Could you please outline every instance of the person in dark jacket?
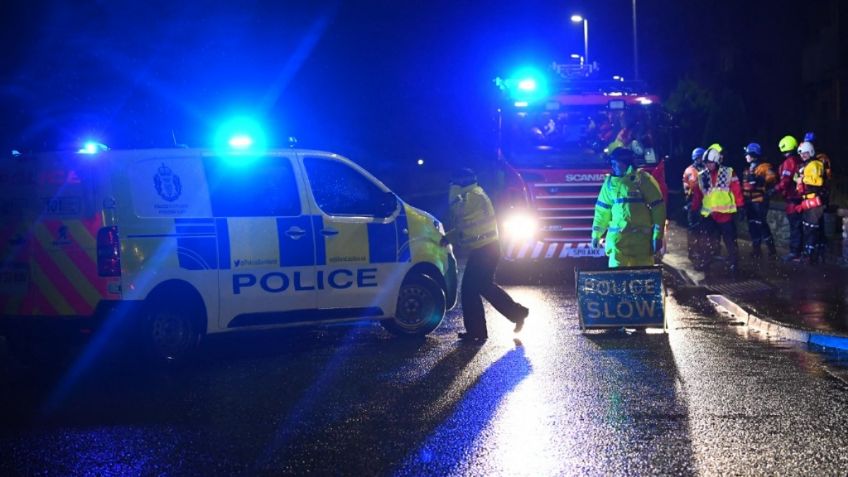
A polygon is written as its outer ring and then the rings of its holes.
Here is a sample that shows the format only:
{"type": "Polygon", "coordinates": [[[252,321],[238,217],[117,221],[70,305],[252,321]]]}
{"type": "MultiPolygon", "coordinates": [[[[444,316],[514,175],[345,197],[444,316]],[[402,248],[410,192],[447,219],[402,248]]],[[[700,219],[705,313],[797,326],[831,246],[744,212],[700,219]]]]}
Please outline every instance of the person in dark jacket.
{"type": "Polygon", "coordinates": [[[745,155],[748,166],[743,172],[742,189],[749,232],[752,243],[752,257],[757,258],[762,256],[761,246],[764,242],[768,249],[769,258],[776,258],[776,247],[767,218],[769,207],[769,199],[776,182],[776,175],[769,161],[761,161],[762,149],[758,143],[750,143],[745,149],[745,155]]]}

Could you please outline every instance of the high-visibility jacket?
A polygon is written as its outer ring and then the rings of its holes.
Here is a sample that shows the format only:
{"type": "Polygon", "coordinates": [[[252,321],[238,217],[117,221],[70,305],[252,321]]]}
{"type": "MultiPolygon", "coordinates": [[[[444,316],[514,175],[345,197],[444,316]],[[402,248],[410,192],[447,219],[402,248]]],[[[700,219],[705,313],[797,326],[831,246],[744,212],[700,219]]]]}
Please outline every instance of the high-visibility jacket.
{"type": "Polygon", "coordinates": [[[776,175],[771,166],[768,162],[758,163],[752,161],[743,173],[742,185],[743,195],[746,202],[753,203],[763,202],[767,191],[775,185],[777,179],[776,175]]]}
{"type": "Polygon", "coordinates": [[[720,165],[715,172],[706,170],[699,174],[698,189],[701,197],[700,204],[701,216],[706,217],[712,214],[732,214],[737,211],[737,207],[743,204],[738,180],[734,174],[732,168],[720,165]]]}
{"type": "Polygon", "coordinates": [[[498,240],[497,222],[493,206],[489,198],[480,186],[475,183],[464,187],[450,186],[450,221],[452,228],[446,234],[447,239],[452,243],[470,250],[476,249],[494,242],[498,240]]]}
{"type": "Polygon", "coordinates": [[[653,265],[653,253],[650,241],[662,239],[666,217],[666,208],[660,187],[650,173],[640,170],[634,170],[632,165],[622,177],[607,175],[601,188],[595,208],[592,233],[593,240],[606,236],[605,252],[609,257],[609,267],[648,265],[653,265]]]}
{"type": "Polygon", "coordinates": [[[823,204],[821,195],[825,182],[826,173],[824,164],[819,159],[811,159],[803,164],[802,168],[799,171],[797,189],[802,201],[795,211],[801,211],[824,205],[823,204]]]}

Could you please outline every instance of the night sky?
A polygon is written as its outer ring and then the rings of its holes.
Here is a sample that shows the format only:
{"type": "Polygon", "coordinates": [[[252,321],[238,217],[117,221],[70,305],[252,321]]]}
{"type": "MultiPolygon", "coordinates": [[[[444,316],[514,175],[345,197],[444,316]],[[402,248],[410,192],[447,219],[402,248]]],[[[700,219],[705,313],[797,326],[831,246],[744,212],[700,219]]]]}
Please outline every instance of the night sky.
{"type": "MultiPolygon", "coordinates": [[[[290,134],[298,137],[300,146],[338,151],[362,162],[409,161],[421,156],[438,164],[491,154],[493,138],[491,116],[492,79],[526,63],[545,65],[583,50],[582,28],[568,20],[573,12],[589,17],[590,56],[601,65],[602,76],[633,76],[631,0],[569,2],[528,0],[475,2],[467,1],[210,1],[206,2],[29,0],[3,3],[2,36],[5,54],[0,71],[0,140],[6,149],[37,150],[74,147],[87,137],[98,137],[113,148],[168,146],[176,141],[194,146],[207,146],[217,125],[233,115],[250,115],[267,123],[272,140],[282,147],[290,134]]],[[[683,78],[696,79],[720,104],[719,111],[691,120],[698,124],[690,136],[728,135],[705,140],[741,145],[751,139],[775,145],[780,135],[813,127],[805,100],[811,96],[801,66],[812,47],[838,55],[840,44],[822,46],[817,25],[830,21],[833,1],[812,1],[686,2],[642,0],[638,1],[640,75],[656,91],[667,98],[683,78]]]]}

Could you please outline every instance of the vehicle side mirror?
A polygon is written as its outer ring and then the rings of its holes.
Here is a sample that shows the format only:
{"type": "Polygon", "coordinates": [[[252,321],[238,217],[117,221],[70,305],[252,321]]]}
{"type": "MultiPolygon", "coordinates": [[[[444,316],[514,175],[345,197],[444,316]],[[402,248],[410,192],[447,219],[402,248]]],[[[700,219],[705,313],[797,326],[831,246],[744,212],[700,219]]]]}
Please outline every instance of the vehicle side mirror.
{"type": "Polygon", "coordinates": [[[380,217],[388,217],[394,213],[398,206],[398,199],[394,193],[390,191],[386,191],[378,207],[378,213],[380,217]]]}

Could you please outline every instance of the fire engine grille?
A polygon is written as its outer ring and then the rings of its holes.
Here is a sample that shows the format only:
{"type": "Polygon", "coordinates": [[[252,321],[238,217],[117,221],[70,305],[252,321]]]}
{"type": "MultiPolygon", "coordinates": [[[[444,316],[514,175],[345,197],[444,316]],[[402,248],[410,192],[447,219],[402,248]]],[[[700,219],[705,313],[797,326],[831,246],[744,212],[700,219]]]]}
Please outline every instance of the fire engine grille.
{"type": "Polygon", "coordinates": [[[591,231],[595,205],[602,182],[556,183],[543,183],[533,183],[530,190],[539,223],[540,230],[539,238],[544,241],[575,241],[588,242],[591,238],[591,231]]]}

